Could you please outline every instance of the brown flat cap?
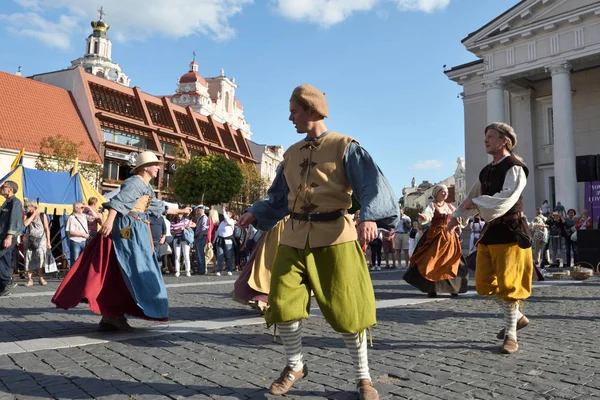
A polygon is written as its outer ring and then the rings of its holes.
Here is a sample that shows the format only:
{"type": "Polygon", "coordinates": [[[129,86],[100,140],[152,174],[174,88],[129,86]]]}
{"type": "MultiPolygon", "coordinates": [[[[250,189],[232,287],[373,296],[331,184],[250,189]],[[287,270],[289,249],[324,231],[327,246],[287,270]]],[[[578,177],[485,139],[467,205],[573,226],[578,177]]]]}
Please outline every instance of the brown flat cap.
{"type": "Polygon", "coordinates": [[[297,103],[305,105],[325,118],[329,117],[328,116],[328,110],[326,98],[324,93],[320,92],[317,88],[309,84],[302,84],[294,89],[290,99],[290,101],[294,101],[297,103]]]}
{"type": "Polygon", "coordinates": [[[485,127],[484,133],[490,129],[494,129],[499,133],[509,138],[510,141],[513,148],[517,146],[517,136],[513,128],[509,125],[505,123],[499,122],[494,122],[485,127]]]}

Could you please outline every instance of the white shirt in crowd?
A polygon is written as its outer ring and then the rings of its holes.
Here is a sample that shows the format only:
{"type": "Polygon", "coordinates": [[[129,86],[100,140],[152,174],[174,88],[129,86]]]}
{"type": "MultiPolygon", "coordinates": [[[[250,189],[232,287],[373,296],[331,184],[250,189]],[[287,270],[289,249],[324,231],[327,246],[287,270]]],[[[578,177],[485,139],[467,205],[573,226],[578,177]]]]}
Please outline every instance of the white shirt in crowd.
{"type": "MultiPolygon", "coordinates": [[[[88,229],[87,222],[87,218],[85,214],[78,215],[73,213],[68,218],[65,230],[69,233],[71,232],[89,234],[88,229]]],[[[73,236],[69,235],[69,239],[77,243],[83,242],[87,240],[85,237],[77,236],[73,236]]]]}
{"type": "Polygon", "coordinates": [[[229,237],[233,236],[234,232],[234,230],[235,220],[231,219],[227,214],[228,213],[224,213],[224,221],[221,222],[218,227],[217,232],[217,236],[222,237],[229,237]]]}
{"type": "Polygon", "coordinates": [[[170,220],[163,216],[164,222],[165,220],[166,230],[166,236],[172,236],[171,233],[171,224],[170,220]]]}

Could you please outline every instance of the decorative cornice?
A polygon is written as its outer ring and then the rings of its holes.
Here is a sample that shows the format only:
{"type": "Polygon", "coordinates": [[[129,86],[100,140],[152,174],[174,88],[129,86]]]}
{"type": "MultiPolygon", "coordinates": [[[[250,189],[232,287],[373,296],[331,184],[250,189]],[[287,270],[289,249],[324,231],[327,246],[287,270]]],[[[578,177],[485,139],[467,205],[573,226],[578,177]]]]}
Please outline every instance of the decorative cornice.
{"type": "MultiPolygon", "coordinates": [[[[491,37],[485,37],[494,31],[490,26],[486,31],[479,36],[475,36],[464,43],[466,48],[479,56],[484,52],[490,49],[496,44],[500,44],[508,39],[516,41],[521,37],[527,38],[541,32],[550,32],[555,30],[564,24],[575,25],[583,23],[588,15],[592,15],[596,17],[600,15],[600,9],[595,5],[590,5],[584,9],[568,13],[568,15],[560,15],[556,16],[549,21],[545,20],[538,21],[514,29],[502,30],[503,27],[511,24],[511,18],[505,19],[504,22],[495,25],[500,33],[491,37]]],[[[515,10],[512,18],[520,18],[527,19],[531,18],[530,9],[525,9],[522,11],[515,10]],[[525,16],[525,18],[521,15],[522,12],[525,16]]]]}

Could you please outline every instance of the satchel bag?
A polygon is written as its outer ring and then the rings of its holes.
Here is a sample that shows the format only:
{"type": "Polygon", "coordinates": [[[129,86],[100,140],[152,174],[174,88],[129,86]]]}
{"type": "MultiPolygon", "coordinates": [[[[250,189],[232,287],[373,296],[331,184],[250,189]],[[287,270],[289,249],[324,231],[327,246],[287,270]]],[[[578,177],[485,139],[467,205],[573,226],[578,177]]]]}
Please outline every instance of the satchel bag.
{"type": "Polygon", "coordinates": [[[49,249],[46,253],[46,258],[44,268],[45,273],[53,273],[58,272],[58,270],[56,262],[50,250],[49,249]]]}
{"type": "Polygon", "coordinates": [[[191,245],[194,243],[194,232],[192,229],[186,228],[185,228],[183,232],[183,237],[186,242],[191,245]]]}

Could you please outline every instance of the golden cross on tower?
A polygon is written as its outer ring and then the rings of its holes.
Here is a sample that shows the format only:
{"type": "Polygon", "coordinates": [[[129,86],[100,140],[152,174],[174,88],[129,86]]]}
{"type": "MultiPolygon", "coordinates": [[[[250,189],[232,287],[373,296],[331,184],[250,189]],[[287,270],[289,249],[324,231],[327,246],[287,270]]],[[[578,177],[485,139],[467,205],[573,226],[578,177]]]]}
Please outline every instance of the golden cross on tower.
{"type": "Polygon", "coordinates": [[[99,19],[102,20],[103,16],[107,15],[103,12],[103,6],[101,6],[99,10],[97,10],[99,14],[99,19]]]}

